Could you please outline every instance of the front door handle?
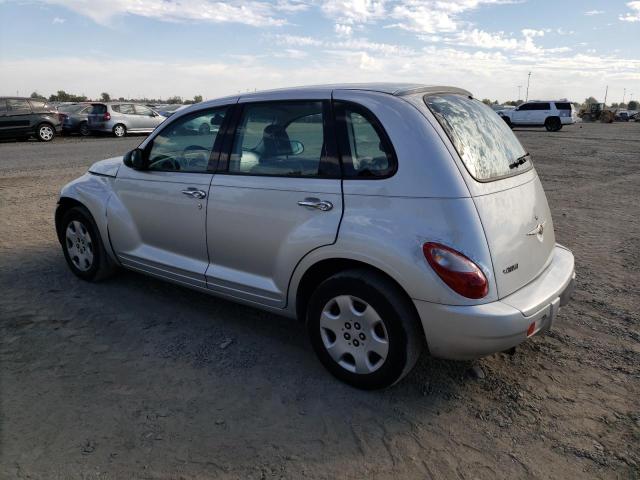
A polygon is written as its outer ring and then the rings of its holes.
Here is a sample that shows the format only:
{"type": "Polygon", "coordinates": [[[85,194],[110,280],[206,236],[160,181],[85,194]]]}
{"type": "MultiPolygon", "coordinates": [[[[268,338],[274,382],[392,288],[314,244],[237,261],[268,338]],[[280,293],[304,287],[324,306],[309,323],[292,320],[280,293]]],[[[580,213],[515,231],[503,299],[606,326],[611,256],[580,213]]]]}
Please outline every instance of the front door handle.
{"type": "Polygon", "coordinates": [[[331,202],[318,199],[319,198],[305,198],[304,200],[296,202],[300,206],[314,208],[323,211],[328,211],[332,209],[333,205],[331,202]]]}
{"type": "Polygon", "coordinates": [[[197,189],[193,187],[190,187],[182,191],[183,194],[191,197],[197,199],[204,199],[206,196],[206,192],[202,190],[197,189]]]}

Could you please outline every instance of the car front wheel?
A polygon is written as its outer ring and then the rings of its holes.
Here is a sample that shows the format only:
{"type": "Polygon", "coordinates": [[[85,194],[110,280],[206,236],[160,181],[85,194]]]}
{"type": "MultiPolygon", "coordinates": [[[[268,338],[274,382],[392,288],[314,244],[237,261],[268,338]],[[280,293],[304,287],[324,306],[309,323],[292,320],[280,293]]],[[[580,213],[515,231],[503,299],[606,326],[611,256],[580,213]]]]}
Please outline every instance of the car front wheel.
{"type": "Polygon", "coordinates": [[[79,132],[81,136],[86,136],[90,135],[91,131],[90,130],[87,122],[81,122],[79,126],[79,132]]]}
{"type": "Polygon", "coordinates": [[[355,269],[336,274],[321,283],[311,297],[307,311],[307,327],[312,345],[323,365],[337,378],[357,388],[366,389],[375,389],[388,387],[402,379],[413,367],[418,359],[424,343],[422,329],[414,309],[408,298],[391,280],[376,272],[363,269],[355,269]]]}
{"type": "Polygon", "coordinates": [[[55,131],[53,127],[49,124],[43,123],[38,126],[37,131],[37,136],[38,140],[44,142],[48,142],[52,140],[55,136],[55,131]]]}
{"type": "Polygon", "coordinates": [[[91,281],[99,281],[112,275],[117,268],[110,260],[101,240],[98,230],[89,212],[83,207],[78,206],[72,208],[65,213],[59,228],[59,232],[65,258],[69,267],[75,275],[84,280],[91,281]]]}

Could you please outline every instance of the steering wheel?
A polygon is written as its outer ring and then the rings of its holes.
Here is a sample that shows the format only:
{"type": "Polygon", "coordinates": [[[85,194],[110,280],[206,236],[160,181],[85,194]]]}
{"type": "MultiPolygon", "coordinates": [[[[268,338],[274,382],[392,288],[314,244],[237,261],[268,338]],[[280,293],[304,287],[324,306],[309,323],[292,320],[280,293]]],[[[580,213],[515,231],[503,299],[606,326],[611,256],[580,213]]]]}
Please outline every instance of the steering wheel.
{"type": "Polygon", "coordinates": [[[154,158],[149,164],[149,169],[171,170],[175,171],[179,171],[181,168],[180,164],[177,160],[170,156],[161,154],[154,158]]]}
{"type": "Polygon", "coordinates": [[[210,150],[206,148],[199,145],[191,145],[186,147],[183,151],[181,156],[184,161],[187,168],[190,169],[206,169],[209,161],[210,150]],[[193,156],[193,154],[198,154],[198,158],[188,158],[188,154],[189,155],[193,156]]]}

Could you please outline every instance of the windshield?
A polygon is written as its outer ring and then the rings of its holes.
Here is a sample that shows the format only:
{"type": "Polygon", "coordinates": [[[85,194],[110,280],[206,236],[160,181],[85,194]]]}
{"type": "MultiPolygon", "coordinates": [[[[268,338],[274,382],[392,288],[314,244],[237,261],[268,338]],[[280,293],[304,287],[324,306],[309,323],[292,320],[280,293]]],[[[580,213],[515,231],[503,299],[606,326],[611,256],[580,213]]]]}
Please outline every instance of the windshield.
{"type": "Polygon", "coordinates": [[[469,173],[478,181],[488,181],[528,171],[532,166],[528,155],[514,134],[502,118],[490,108],[477,100],[456,94],[425,95],[424,101],[445,131],[456,149],[469,173]]]}
{"type": "Polygon", "coordinates": [[[87,107],[87,105],[78,104],[76,105],[62,105],[58,106],[58,111],[65,113],[76,113],[83,109],[87,107]]]}

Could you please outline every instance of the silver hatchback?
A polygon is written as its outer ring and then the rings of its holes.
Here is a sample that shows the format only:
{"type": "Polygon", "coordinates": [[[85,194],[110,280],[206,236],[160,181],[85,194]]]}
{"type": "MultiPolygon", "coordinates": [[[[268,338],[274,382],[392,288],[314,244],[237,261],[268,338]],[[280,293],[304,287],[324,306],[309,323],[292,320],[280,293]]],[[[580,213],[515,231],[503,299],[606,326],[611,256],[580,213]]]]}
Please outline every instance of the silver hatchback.
{"type": "Polygon", "coordinates": [[[117,137],[123,137],[128,133],[150,133],[159,125],[163,122],[166,118],[147,106],[138,104],[124,102],[120,103],[112,102],[114,103],[92,103],[92,107],[88,116],[88,127],[91,132],[111,133],[117,137]]]}
{"type": "Polygon", "coordinates": [[[568,301],[575,283],[574,258],[569,249],[556,244],[551,213],[540,181],[528,154],[500,116],[459,88],[415,85],[368,84],[322,86],[253,93],[201,103],[178,112],[126,156],[96,162],[85,175],[63,187],[55,217],[57,232],[68,265],[75,275],[90,282],[109,277],[120,266],[303,321],[319,359],[333,375],[359,388],[382,388],[397,382],[412,369],[423,349],[440,358],[471,359],[509,349],[552,327],[560,307],[568,301]]]}

